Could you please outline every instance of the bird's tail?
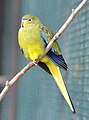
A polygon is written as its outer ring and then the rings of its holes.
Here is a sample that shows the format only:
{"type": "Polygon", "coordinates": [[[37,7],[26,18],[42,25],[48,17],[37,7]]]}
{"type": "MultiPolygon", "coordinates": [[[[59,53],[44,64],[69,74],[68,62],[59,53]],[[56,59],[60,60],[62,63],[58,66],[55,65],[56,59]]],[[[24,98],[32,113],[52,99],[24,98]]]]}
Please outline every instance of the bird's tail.
{"type": "Polygon", "coordinates": [[[56,83],[57,83],[58,87],[60,90],[65,99],[68,104],[70,108],[73,113],[76,113],[71,99],[66,86],[63,80],[59,67],[58,67],[50,60],[47,64],[48,67],[52,74],[54,78],[56,83]]]}

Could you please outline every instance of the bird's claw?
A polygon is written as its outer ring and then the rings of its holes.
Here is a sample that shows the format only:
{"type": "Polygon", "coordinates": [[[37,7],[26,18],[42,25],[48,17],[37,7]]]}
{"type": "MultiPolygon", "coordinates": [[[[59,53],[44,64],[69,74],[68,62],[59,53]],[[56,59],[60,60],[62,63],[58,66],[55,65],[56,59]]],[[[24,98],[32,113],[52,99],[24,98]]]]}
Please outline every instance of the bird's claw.
{"type": "Polygon", "coordinates": [[[37,64],[36,60],[33,60],[34,65],[38,65],[37,64]]]}

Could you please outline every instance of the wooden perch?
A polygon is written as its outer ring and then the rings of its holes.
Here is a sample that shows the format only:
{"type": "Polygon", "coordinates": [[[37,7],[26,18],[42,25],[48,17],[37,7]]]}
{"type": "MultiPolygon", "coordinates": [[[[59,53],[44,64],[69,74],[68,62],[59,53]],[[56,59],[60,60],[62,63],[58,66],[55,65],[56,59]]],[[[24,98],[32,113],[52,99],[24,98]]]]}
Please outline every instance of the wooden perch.
{"type": "MultiPolygon", "coordinates": [[[[72,12],[69,17],[60,29],[51,40],[47,46],[45,50],[45,54],[44,55],[48,52],[52,45],[59,37],[64,31],[68,26],[70,23],[74,18],[77,14],[83,7],[88,1],[89,0],[83,0],[76,9],[72,9],[72,12]]],[[[45,56],[41,56],[38,60],[34,62],[35,61],[32,61],[29,63],[18,73],[9,81],[6,81],[6,84],[4,88],[0,94],[0,101],[1,101],[9,90],[19,78],[23,76],[30,68],[38,63],[42,58],[43,57],[45,56]]]]}

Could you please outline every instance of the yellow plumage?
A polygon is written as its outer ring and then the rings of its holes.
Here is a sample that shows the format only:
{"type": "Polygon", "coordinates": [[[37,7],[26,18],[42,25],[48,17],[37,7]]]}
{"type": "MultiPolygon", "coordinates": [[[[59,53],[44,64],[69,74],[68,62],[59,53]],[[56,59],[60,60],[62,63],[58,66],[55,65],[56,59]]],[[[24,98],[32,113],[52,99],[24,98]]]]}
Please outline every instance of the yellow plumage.
{"type": "MultiPolygon", "coordinates": [[[[38,18],[29,14],[26,15],[22,18],[21,27],[19,30],[18,35],[18,41],[21,49],[24,55],[27,59],[35,60],[37,59],[44,54],[45,48],[46,46],[53,36],[53,34],[51,30],[47,27],[42,24],[38,18]]],[[[48,72],[52,74],[54,78],[56,83],[57,83],[58,87],[60,90],[65,99],[73,113],[75,113],[75,110],[69,95],[66,87],[62,77],[61,72],[60,73],[59,67],[62,67],[63,68],[66,70],[67,68],[66,64],[62,56],[61,51],[59,47],[57,42],[55,42],[50,50],[47,55],[45,55],[42,59],[40,65],[39,63],[37,64],[48,72]],[[45,66],[42,66],[44,62],[45,66]],[[58,64],[60,66],[58,67],[58,64]]]]}
{"type": "Polygon", "coordinates": [[[24,55],[27,59],[35,60],[39,57],[44,54],[44,47],[45,49],[44,43],[41,38],[40,36],[40,32],[39,32],[38,28],[33,27],[31,28],[20,28],[18,36],[19,44],[20,46],[23,50],[24,52],[25,50],[24,55]]]}
{"type": "Polygon", "coordinates": [[[72,111],[73,112],[74,112],[74,108],[72,104],[67,90],[65,86],[65,84],[62,77],[59,67],[58,67],[50,60],[48,61],[50,62],[46,64],[50,70],[55,80],[55,81],[57,84],[62,94],[67,102],[69,106],[72,111]]]}

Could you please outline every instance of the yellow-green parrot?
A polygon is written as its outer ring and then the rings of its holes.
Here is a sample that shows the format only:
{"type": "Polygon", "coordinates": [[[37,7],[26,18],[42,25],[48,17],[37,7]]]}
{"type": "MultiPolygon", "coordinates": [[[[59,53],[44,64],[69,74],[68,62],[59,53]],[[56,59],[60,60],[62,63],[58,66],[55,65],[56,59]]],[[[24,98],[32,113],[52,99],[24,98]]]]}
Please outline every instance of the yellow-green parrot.
{"type": "MultiPolygon", "coordinates": [[[[54,35],[52,31],[47,27],[43,25],[39,19],[37,17],[30,14],[27,14],[23,16],[21,22],[21,27],[18,32],[18,39],[19,45],[24,56],[29,60],[33,60],[33,61],[37,60],[40,56],[44,55],[44,53],[45,49],[49,42],[52,38],[54,35]]],[[[52,47],[51,47],[49,51],[41,60],[38,64],[38,66],[39,66],[45,70],[47,72],[53,76],[57,85],[65,99],[69,106],[72,112],[75,113],[75,110],[72,102],[70,97],[66,86],[63,80],[60,70],[60,68],[64,68],[62,69],[67,70],[67,64],[66,64],[61,52],[61,51],[57,42],[55,42],[52,47]]]]}

